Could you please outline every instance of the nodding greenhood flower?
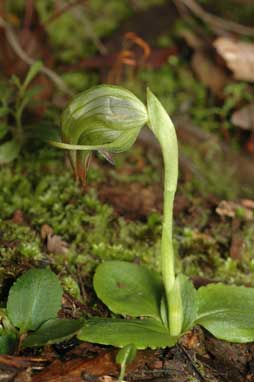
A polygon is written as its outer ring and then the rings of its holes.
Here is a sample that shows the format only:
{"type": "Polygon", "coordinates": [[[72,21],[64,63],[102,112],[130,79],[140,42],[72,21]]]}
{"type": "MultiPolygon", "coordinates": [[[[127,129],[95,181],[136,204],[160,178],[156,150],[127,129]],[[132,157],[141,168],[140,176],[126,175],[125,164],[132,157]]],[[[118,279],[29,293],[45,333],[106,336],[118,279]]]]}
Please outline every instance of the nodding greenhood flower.
{"type": "Polygon", "coordinates": [[[128,150],[134,143],[141,129],[148,120],[147,111],[144,105],[134,94],[127,90],[118,86],[106,85],[99,85],[84,92],[74,98],[65,110],[62,117],[61,132],[61,142],[50,142],[55,146],[69,150],[71,162],[77,177],[81,177],[80,170],[82,167],[87,166],[89,155],[92,151],[100,151],[103,155],[107,152],[120,152],[128,150]]]}

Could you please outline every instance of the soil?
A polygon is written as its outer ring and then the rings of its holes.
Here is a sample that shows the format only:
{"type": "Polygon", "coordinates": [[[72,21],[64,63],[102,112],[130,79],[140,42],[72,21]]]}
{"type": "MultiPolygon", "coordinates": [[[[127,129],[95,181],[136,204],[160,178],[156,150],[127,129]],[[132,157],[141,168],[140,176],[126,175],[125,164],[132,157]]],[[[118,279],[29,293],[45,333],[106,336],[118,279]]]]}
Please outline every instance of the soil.
{"type": "MultiPolygon", "coordinates": [[[[216,340],[198,327],[190,333],[184,336],[181,341],[176,347],[169,349],[159,349],[155,351],[149,350],[139,351],[135,360],[127,369],[125,379],[129,381],[143,382],[147,381],[164,382],[197,382],[201,381],[218,382],[239,382],[254,381],[253,369],[254,365],[253,345],[238,345],[216,340]]],[[[22,357],[0,356],[1,381],[10,382],[77,382],[116,381],[119,373],[119,368],[114,362],[116,350],[109,347],[98,346],[86,343],[77,344],[73,341],[68,343],[45,348],[43,352],[38,356],[26,354],[22,357]]]]}

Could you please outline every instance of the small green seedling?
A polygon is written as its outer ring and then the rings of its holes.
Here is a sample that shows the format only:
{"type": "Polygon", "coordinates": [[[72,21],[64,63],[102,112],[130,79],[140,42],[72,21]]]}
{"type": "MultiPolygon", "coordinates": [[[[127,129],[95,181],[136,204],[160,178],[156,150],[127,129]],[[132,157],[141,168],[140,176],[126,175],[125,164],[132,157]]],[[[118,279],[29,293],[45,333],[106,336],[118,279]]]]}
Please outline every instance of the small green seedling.
{"type": "Polygon", "coordinates": [[[57,314],[61,306],[61,302],[63,291],[59,281],[54,273],[46,269],[31,269],[21,276],[10,289],[6,309],[0,310],[0,354],[11,354],[21,348],[46,345],[60,342],[75,335],[82,325],[82,320],[57,319],[57,314]]]}
{"type": "Polygon", "coordinates": [[[22,119],[24,110],[37,92],[39,92],[37,88],[28,89],[28,86],[40,71],[42,66],[42,62],[36,61],[30,68],[22,84],[18,77],[12,76],[9,83],[10,87],[1,89],[0,120],[0,140],[4,140],[5,142],[0,144],[0,164],[13,161],[18,155],[25,141],[24,130],[22,119]],[[15,122],[15,126],[10,126],[8,122],[9,117],[13,118],[15,122]],[[11,134],[12,138],[8,139],[11,134]]]}
{"type": "Polygon", "coordinates": [[[120,365],[121,369],[118,381],[121,382],[123,381],[126,369],[126,366],[132,362],[135,359],[137,350],[136,349],[135,345],[131,344],[129,344],[120,349],[116,357],[116,363],[120,365]]]}
{"type": "Polygon", "coordinates": [[[96,150],[106,150],[110,152],[125,151],[131,147],[138,135],[143,125],[147,124],[159,142],[164,160],[164,201],[161,246],[161,275],[142,266],[122,261],[108,261],[98,265],[94,278],[94,287],[98,297],[107,305],[112,312],[130,318],[100,318],[96,317],[86,320],[78,335],[81,340],[120,347],[124,347],[132,343],[137,349],[173,346],[183,334],[197,325],[201,325],[218,338],[234,342],[242,343],[254,341],[254,289],[220,284],[213,284],[196,290],[190,280],[182,274],[176,274],[172,233],[173,225],[173,205],[178,176],[178,149],[176,133],[172,121],[156,96],[148,89],[147,94],[147,107],[130,92],[120,87],[102,85],[91,89],[74,98],[63,114],[61,140],[50,142],[55,146],[69,150],[69,154],[76,176],[79,176],[79,169],[87,164],[87,153],[96,150]]]}

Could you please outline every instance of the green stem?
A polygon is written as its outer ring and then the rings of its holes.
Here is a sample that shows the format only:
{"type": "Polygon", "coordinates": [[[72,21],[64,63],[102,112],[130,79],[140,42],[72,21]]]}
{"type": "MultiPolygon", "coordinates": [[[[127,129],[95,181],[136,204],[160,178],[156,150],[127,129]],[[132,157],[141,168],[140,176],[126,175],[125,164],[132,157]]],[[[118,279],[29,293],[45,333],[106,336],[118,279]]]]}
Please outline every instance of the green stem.
{"type": "Polygon", "coordinates": [[[173,211],[174,191],[168,190],[167,185],[168,187],[168,182],[167,177],[165,177],[164,184],[164,194],[163,217],[162,233],[161,246],[161,263],[163,278],[164,286],[167,295],[173,287],[175,280],[174,254],[172,233],[173,225],[173,211]]]}
{"type": "Polygon", "coordinates": [[[164,164],[164,195],[163,218],[161,249],[161,259],[163,283],[165,290],[167,302],[170,334],[174,336],[180,335],[182,323],[182,307],[180,285],[175,277],[174,255],[173,242],[173,208],[174,198],[177,186],[178,174],[178,147],[176,134],[174,126],[170,118],[158,99],[148,90],[148,106],[149,126],[158,140],[160,144],[162,152],[164,164]]]}
{"type": "Polygon", "coordinates": [[[120,373],[118,380],[118,382],[122,382],[124,378],[126,369],[126,364],[124,363],[125,364],[121,364],[121,368],[120,373]]]}
{"type": "Polygon", "coordinates": [[[163,215],[162,235],[161,244],[161,262],[163,282],[166,294],[167,300],[170,333],[173,337],[179,335],[181,331],[182,321],[182,307],[180,286],[175,276],[175,260],[173,244],[173,209],[178,173],[178,162],[177,147],[174,143],[172,148],[172,134],[168,134],[166,141],[164,136],[164,140],[160,141],[163,155],[164,165],[164,192],[163,215]],[[172,149],[177,157],[172,158],[172,149]]]}

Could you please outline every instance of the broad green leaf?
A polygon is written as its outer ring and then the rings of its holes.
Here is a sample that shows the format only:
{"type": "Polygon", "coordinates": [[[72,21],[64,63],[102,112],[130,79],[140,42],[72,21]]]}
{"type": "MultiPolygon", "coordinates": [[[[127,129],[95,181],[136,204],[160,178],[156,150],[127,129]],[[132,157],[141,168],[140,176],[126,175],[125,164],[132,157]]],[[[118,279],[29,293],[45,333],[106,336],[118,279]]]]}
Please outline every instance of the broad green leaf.
{"type": "Polygon", "coordinates": [[[21,146],[20,145],[16,140],[13,140],[9,141],[0,145],[0,164],[2,164],[10,162],[17,158],[17,157],[19,154],[21,146]]]}
{"type": "Polygon", "coordinates": [[[15,351],[17,344],[17,337],[15,333],[11,332],[9,333],[4,333],[0,334],[0,354],[13,354],[14,350],[15,351]]]}
{"type": "Polygon", "coordinates": [[[77,332],[83,325],[83,320],[61,319],[56,318],[51,320],[47,321],[39,327],[40,328],[25,338],[22,344],[23,349],[27,347],[42,346],[48,344],[52,344],[61,342],[74,336],[77,332]]]}
{"type": "Polygon", "coordinates": [[[224,284],[213,284],[200,288],[197,293],[198,299],[198,316],[196,322],[204,327],[216,337],[222,339],[232,342],[244,343],[254,341],[254,289],[250,288],[222,285],[224,284]]]}
{"type": "Polygon", "coordinates": [[[150,348],[154,349],[159,347],[174,346],[177,340],[178,339],[170,337],[167,329],[155,319],[145,319],[141,320],[135,319],[131,320],[103,318],[93,318],[86,321],[77,336],[80,340],[107,345],[112,345],[118,347],[122,347],[131,343],[135,345],[137,349],[141,349],[150,348]]]}
{"type": "Polygon", "coordinates": [[[148,316],[156,318],[160,320],[160,305],[163,289],[162,283],[158,274],[149,270],[142,266],[122,261],[108,261],[98,265],[94,278],[94,288],[98,297],[108,306],[111,311],[115,313],[129,315],[134,317],[143,316],[148,316]]]}
{"type": "Polygon", "coordinates": [[[9,294],[7,304],[7,312],[8,316],[12,322],[12,324],[20,329],[21,333],[31,330],[36,330],[43,322],[56,317],[61,305],[61,300],[63,291],[58,279],[54,273],[47,269],[31,269],[24,274],[19,278],[17,280],[11,288],[9,294]]]}
{"type": "Polygon", "coordinates": [[[197,292],[193,284],[187,277],[183,275],[179,275],[178,277],[180,282],[181,294],[183,313],[182,333],[183,333],[191,329],[194,325],[197,315],[197,292]]]}

